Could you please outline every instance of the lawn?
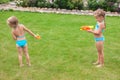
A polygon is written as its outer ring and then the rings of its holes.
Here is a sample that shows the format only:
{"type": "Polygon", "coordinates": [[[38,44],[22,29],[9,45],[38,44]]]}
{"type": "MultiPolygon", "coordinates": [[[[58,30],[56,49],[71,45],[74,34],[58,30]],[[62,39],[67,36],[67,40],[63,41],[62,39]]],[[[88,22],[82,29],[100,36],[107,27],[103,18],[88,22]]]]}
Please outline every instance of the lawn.
{"type": "Polygon", "coordinates": [[[11,0],[0,0],[0,4],[9,2],[11,0]]]}
{"type": "MultiPolygon", "coordinates": [[[[37,13],[25,12],[18,12],[0,11],[0,80],[120,80],[120,35],[119,30],[120,32],[120,27],[119,23],[120,21],[120,17],[106,17],[106,23],[107,27],[104,33],[105,38],[106,38],[104,46],[105,62],[105,66],[102,68],[97,68],[92,64],[97,58],[97,53],[94,40],[93,35],[88,33],[84,31],[79,30],[80,26],[85,25],[93,25],[97,24],[93,16],[68,15],[58,14],[37,13]],[[6,21],[6,19],[13,15],[17,17],[18,17],[20,23],[24,24],[27,28],[31,29],[34,33],[38,33],[40,34],[42,38],[41,40],[37,40],[31,36],[27,33],[26,32],[26,36],[28,41],[29,52],[32,65],[33,66],[29,67],[26,65],[24,67],[20,68],[18,64],[17,49],[16,51],[15,42],[10,34],[11,29],[7,26],[6,21]]],[[[26,64],[25,57],[23,57],[23,61],[25,65],[26,64]]]]}

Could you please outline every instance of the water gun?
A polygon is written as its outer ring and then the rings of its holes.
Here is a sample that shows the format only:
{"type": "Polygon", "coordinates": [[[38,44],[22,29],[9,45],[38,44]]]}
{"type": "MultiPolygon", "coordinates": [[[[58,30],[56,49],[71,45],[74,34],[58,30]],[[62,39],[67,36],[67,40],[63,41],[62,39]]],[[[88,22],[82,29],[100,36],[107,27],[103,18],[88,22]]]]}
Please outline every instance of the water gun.
{"type": "Polygon", "coordinates": [[[42,37],[38,34],[36,34],[36,39],[40,39],[42,37]]]}
{"type": "Polygon", "coordinates": [[[93,26],[83,26],[79,29],[82,30],[87,30],[85,31],[93,29],[95,27],[93,26]]]}

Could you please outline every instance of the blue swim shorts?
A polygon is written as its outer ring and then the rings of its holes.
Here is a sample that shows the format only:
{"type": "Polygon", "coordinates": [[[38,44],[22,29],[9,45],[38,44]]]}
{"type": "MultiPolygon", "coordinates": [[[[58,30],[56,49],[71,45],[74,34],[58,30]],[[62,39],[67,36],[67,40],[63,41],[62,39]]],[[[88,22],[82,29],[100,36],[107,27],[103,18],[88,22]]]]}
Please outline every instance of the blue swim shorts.
{"type": "Polygon", "coordinates": [[[25,47],[27,44],[27,40],[17,40],[16,43],[17,46],[20,47],[25,47]]]}
{"type": "Polygon", "coordinates": [[[96,38],[95,39],[96,42],[100,41],[104,41],[105,39],[103,35],[102,37],[96,38]]]}

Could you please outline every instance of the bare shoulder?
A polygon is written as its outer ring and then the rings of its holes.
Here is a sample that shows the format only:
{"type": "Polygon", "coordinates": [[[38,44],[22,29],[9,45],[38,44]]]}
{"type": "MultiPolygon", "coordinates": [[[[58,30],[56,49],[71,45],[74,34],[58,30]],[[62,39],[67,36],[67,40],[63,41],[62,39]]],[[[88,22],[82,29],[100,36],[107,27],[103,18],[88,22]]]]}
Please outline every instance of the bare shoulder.
{"type": "Polygon", "coordinates": [[[25,28],[25,26],[23,24],[19,24],[19,27],[23,28],[24,30],[25,28]]]}
{"type": "Polygon", "coordinates": [[[19,24],[20,27],[24,27],[24,25],[23,24],[19,24]]]}
{"type": "Polygon", "coordinates": [[[103,22],[99,24],[100,28],[103,29],[105,28],[105,23],[103,22]]]}

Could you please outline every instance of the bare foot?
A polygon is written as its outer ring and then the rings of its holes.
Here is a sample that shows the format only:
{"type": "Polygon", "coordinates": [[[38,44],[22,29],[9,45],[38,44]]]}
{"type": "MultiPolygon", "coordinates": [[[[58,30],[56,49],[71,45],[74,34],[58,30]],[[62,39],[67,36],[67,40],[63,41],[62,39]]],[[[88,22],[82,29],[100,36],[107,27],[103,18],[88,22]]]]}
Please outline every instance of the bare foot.
{"type": "Polygon", "coordinates": [[[95,67],[99,68],[105,66],[101,64],[100,64],[95,67]]]}
{"type": "Polygon", "coordinates": [[[25,64],[20,64],[20,67],[23,67],[24,65],[25,64]]]}
{"type": "Polygon", "coordinates": [[[99,65],[100,64],[97,60],[97,62],[92,63],[95,65],[99,65]]]}
{"type": "Polygon", "coordinates": [[[32,65],[29,63],[26,64],[30,67],[32,65]]]}

